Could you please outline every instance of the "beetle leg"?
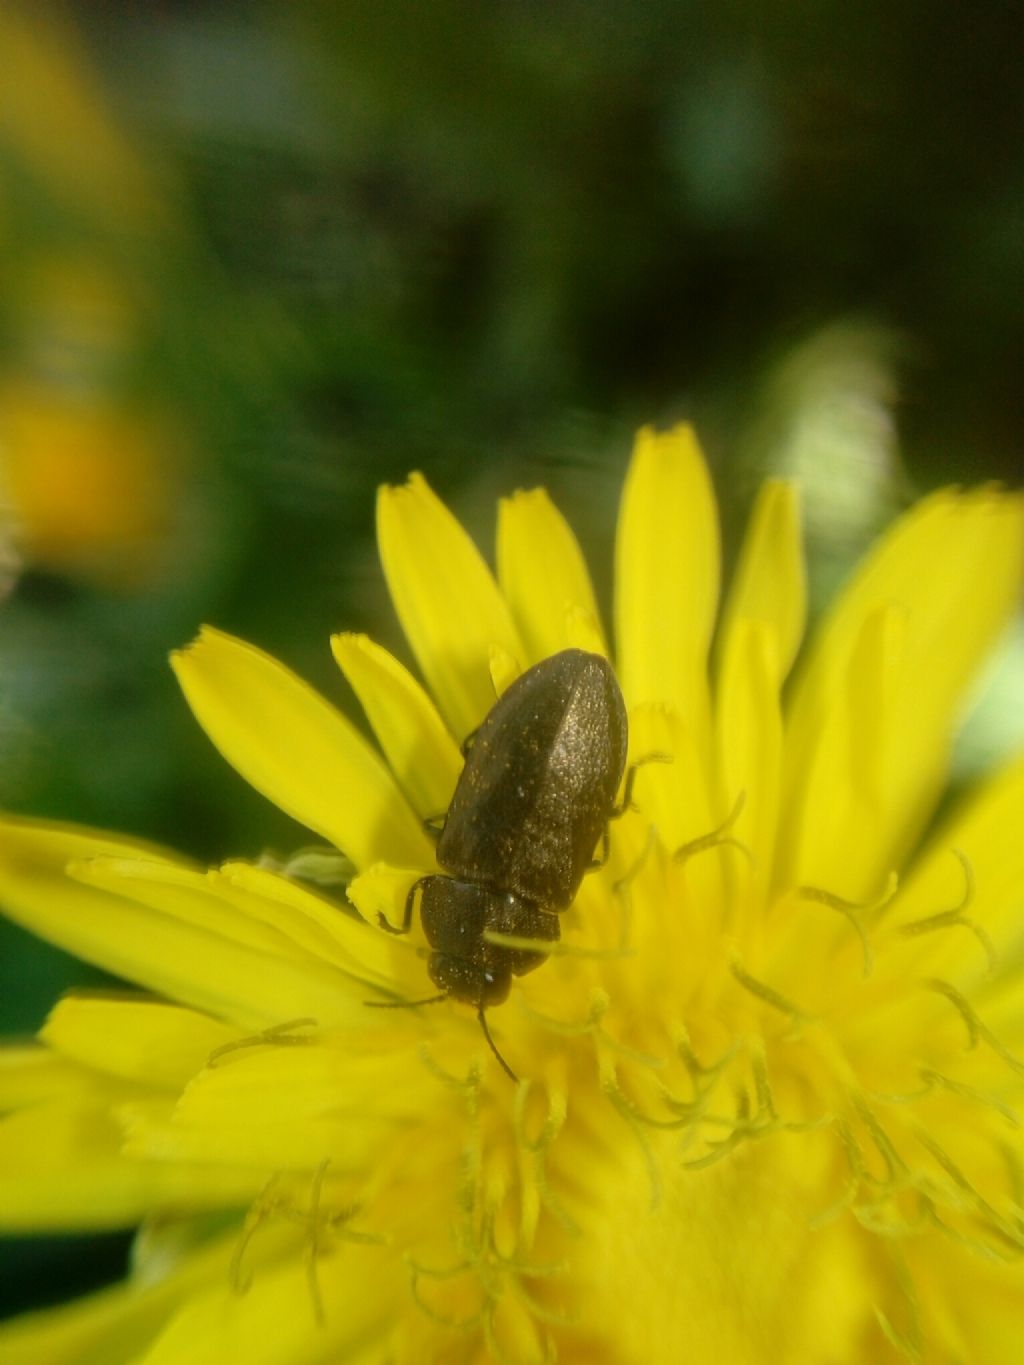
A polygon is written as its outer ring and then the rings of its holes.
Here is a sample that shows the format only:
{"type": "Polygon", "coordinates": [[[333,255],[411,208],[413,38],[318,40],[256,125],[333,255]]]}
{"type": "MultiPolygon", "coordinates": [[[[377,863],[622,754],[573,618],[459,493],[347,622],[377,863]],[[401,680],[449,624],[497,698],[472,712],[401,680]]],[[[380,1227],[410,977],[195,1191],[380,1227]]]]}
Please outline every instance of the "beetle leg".
{"type": "Polygon", "coordinates": [[[632,798],[636,775],[638,770],[647,764],[655,762],[670,763],[674,760],[671,755],[661,752],[653,752],[642,756],[634,761],[627,770],[624,784],[622,800],[612,808],[609,819],[618,819],[633,807],[632,798]]]}
{"type": "Polygon", "coordinates": [[[416,892],[422,885],[431,879],[430,874],[417,879],[410,887],[405,900],[402,923],[400,927],[396,927],[389,922],[382,911],[378,911],[377,918],[379,926],[387,932],[396,935],[408,933],[410,929],[413,915],[416,892]]]}
{"type": "Polygon", "coordinates": [[[422,825],[427,834],[436,840],[442,834],[447,817],[447,812],[427,817],[422,821],[422,825]]]}
{"type": "MultiPolygon", "coordinates": [[[[609,821],[620,818],[629,810],[633,809],[632,796],[637,770],[646,764],[654,762],[673,762],[671,755],[659,752],[653,752],[638,759],[628,768],[625,778],[622,801],[613,807],[608,817],[609,821]]],[[[587,871],[591,872],[602,868],[608,860],[610,845],[608,825],[606,823],[601,836],[600,851],[588,866],[587,871]]]]}
{"type": "Polygon", "coordinates": [[[607,824],[602,831],[600,845],[600,851],[596,857],[592,859],[586,871],[590,872],[598,870],[604,866],[608,860],[610,848],[610,838],[607,824]]]}
{"type": "MultiPolygon", "coordinates": [[[[648,763],[657,762],[669,763],[673,761],[671,755],[659,752],[653,752],[638,759],[626,770],[622,801],[613,807],[608,817],[609,821],[620,818],[629,810],[634,809],[632,798],[637,770],[648,763]]],[[[603,867],[608,860],[610,845],[608,825],[606,824],[601,836],[600,851],[587,867],[588,872],[596,871],[603,867]]]]}

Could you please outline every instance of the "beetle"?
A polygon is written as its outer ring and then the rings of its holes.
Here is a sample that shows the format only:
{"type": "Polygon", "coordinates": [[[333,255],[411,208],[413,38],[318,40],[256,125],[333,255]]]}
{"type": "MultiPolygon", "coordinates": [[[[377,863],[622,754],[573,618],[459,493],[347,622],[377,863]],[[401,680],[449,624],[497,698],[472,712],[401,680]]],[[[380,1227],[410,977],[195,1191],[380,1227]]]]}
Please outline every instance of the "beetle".
{"type": "Polygon", "coordinates": [[[441,993],[423,1004],[450,997],[476,1007],[481,1028],[501,1066],[513,1080],[517,1078],[495,1046],[486,1023],[485,1010],[506,1000],[513,976],[533,971],[546,960],[544,951],[490,943],[487,932],[546,942],[560,939],[559,914],[571,904],[609,822],[629,804],[629,777],[622,807],[614,805],[626,762],[628,726],[623,696],[610,665],[601,655],[569,648],[528,669],[511,684],[463,746],[465,761],[441,829],[436,855],[443,872],[421,876],[407,892],[402,923],[398,928],[378,914],[380,926],[394,934],[409,932],[418,894],[421,923],[430,948],[428,974],[441,993]]]}

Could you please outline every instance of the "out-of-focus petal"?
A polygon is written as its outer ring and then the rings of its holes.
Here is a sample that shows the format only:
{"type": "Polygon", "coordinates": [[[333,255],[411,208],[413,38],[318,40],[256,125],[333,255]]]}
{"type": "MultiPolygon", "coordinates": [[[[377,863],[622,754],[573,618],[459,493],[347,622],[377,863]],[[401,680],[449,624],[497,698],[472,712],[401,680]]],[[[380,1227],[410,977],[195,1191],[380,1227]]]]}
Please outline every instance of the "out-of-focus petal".
{"type": "MultiPolygon", "coordinates": [[[[950,489],[932,495],[899,521],[871,552],[823,624],[797,680],[787,710],[785,801],[793,822],[810,821],[808,829],[790,832],[790,841],[809,849],[816,844],[822,818],[837,822],[832,792],[822,785],[810,796],[821,762],[818,750],[833,746],[837,714],[854,704],[861,708],[843,743],[850,749],[849,771],[861,770],[869,750],[872,768],[884,774],[885,810],[872,833],[860,823],[846,834],[848,848],[855,850],[862,885],[875,881],[903,859],[933,808],[945,776],[956,710],[972,677],[1006,624],[1019,598],[1024,567],[1024,499],[987,487],[964,494],[950,489]],[[904,621],[899,651],[873,655],[881,671],[876,680],[887,711],[883,733],[871,728],[873,704],[863,691],[871,620],[881,618],[904,621]]],[[[801,877],[799,858],[788,865],[801,877]]]]}

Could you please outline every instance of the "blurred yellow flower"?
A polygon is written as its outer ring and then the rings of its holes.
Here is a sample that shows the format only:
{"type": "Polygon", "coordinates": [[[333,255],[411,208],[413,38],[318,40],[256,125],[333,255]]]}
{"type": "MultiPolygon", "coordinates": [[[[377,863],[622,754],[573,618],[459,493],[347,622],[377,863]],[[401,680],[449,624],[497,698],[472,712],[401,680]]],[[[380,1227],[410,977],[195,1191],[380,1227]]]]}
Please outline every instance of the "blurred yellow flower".
{"type": "Polygon", "coordinates": [[[155,176],[152,159],[139,154],[114,119],[85,49],[72,24],[38,6],[7,5],[0,9],[0,49],[4,56],[4,73],[0,85],[0,156],[6,151],[41,180],[65,211],[83,214],[107,230],[129,235],[167,227],[172,217],[165,202],[166,170],[155,176]]]}
{"type": "Polygon", "coordinates": [[[0,1329],[4,1362],[603,1362],[1014,1362],[1023,1350],[1024,1016],[1022,986],[1024,762],[1006,768],[918,847],[941,795],[958,698],[1010,615],[1021,583],[1024,531],[1022,500],[989,489],[934,494],[889,531],[835,604],[787,686],[805,627],[805,594],[796,491],[784,483],[763,488],[721,613],[717,517],[708,474],[691,430],[641,432],[622,500],[615,561],[615,658],[630,717],[630,756],[671,755],[638,769],[634,808],[612,826],[609,860],[585,880],[549,963],[519,981],[489,1026],[521,1081],[507,1079],[465,1005],[370,1011],[367,1001],[429,994],[418,927],[408,940],[380,932],[377,912],[398,921],[410,883],[437,867],[423,821],[446,809],[461,765],[458,747],[517,671],[567,646],[607,650],[589,578],[573,533],[542,491],[515,495],[499,508],[496,576],[420,477],[380,494],[379,543],[389,589],[427,689],[369,639],[342,634],[332,646],[379,742],[379,750],[293,674],[255,648],[210,629],[173,661],[188,702],[216,745],[245,778],[352,861],[351,910],[278,869],[237,861],[208,872],[155,848],[95,832],[8,818],[0,830],[0,898],[11,917],[152,993],[61,1000],[34,1046],[9,1047],[0,1060],[0,1219],[9,1231],[141,1226],[127,1284],[0,1329]]]}
{"type": "Polygon", "coordinates": [[[24,263],[10,300],[20,356],[0,380],[0,503],[12,542],[28,565],[122,590],[142,588],[167,567],[183,511],[179,498],[188,461],[184,442],[175,438],[168,415],[130,395],[127,380],[138,344],[140,313],[128,287],[97,257],[71,252],[64,254],[40,253],[24,263]]]}
{"type": "Polygon", "coordinates": [[[89,578],[104,585],[122,588],[136,587],[162,565],[172,524],[179,472],[167,446],[167,435],[153,420],[99,394],[72,399],[46,384],[13,378],[0,386],[0,490],[16,543],[27,562],[50,570],[89,578]]]}
{"type": "Polygon", "coordinates": [[[0,376],[0,534],[30,565],[122,590],[146,586],[167,564],[182,507],[177,502],[186,455],[177,431],[185,419],[167,419],[166,402],[155,395],[146,337],[153,331],[153,299],[187,237],[179,217],[173,177],[151,148],[142,153],[119,122],[71,16],[46,5],[0,5],[0,243],[0,325],[5,343],[0,376]]]}

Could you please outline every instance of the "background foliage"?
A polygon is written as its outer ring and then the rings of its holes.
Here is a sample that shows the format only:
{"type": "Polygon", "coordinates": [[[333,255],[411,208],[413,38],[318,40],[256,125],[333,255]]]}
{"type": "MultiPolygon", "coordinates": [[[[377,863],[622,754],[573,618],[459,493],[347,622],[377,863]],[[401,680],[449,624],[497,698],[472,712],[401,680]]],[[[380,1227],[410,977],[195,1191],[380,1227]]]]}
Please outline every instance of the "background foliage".
{"type": "MultiPolygon", "coordinates": [[[[11,809],[147,834],[206,859],[295,848],[307,837],[233,778],[189,719],[164,660],[205,619],[257,641],[350,708],[325,646],[330,629],[363,629],[402,650],[380,583],[371,533],[374,486],[420,467],[489,547],[496,493],[544,481],[573,518],[595,563],[607,565],[616,493],[633,429],[643,421],[696,420],[717,472],[731,549],[754,481],[769,470],[803,477],[817,585],[829,588],[867,538],[910,496],[941,481],[1019,477],[1023,185],[1019,5],[817,0],[521,0],[516,5],[453,0],[244,5],[165,0],[160,6],[5,4],[0,13],[0,561],[7,597],[0,611],[0,800],[11,809]]],[[[34,1030],[61,988],[97,981],[90,970],[0,925],[0,1020],[7,1032],[34,1030]]],[[[126,1246],[122,1240],[11,1245],[2,1307],[60,1296],[118,1268],[126,1246]]],[[[960,757],[966,773],[1002,744],[1020,708],[1004,672],[960,757]]]]}

